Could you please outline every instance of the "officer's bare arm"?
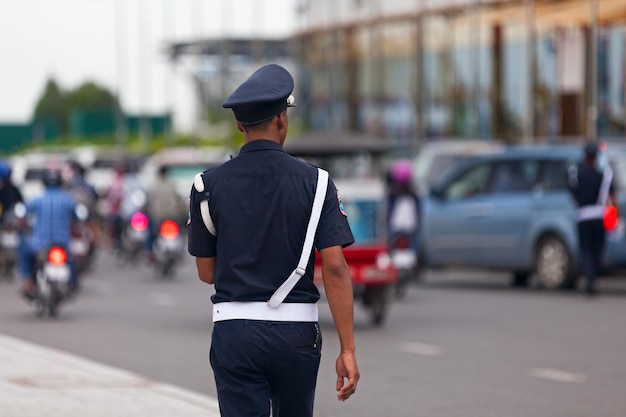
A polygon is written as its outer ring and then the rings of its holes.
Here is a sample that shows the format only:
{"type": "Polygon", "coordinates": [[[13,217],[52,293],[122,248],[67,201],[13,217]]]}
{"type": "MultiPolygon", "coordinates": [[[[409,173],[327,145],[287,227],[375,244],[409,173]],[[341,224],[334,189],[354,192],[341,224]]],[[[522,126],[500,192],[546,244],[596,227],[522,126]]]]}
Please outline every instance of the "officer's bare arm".
{"type": "Polygon", "coordinates": [[[215,257],[207,258],[196,257],[196,263],[199,279],[204,282],[210,284],[214,284],[215,257]]]}
{"type": "Polygon", "coordinates": [[[337,379],[336,386],[339,400],[346,400],[355,392],[360,375],[358,369],[355,356],[355,345],[353,333],[354,313],[354,306],[352,282],[348,266],[345,260],[341,246],[334,246],[320,251],[322,262],[322,272],[325,292],[340,340],[341,350],[336,362],[337,379]]]}

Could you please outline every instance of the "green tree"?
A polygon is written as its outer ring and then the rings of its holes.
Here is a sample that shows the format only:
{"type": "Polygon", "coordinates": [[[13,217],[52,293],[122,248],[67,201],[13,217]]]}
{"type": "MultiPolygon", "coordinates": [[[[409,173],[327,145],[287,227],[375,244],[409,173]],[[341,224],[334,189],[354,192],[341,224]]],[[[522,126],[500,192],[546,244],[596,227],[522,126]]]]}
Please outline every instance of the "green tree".
{"type": "Polygon", "coordinates": [[[68,116],[69,108],[68,108],[66,95],[57,84],[55,80],[51,78],[47,82],[43,93],[36,104],[33,116],[34,122],[43,121],[49,122],[51,121],[58,124],[59,130],[63,135],[67,132],[68,122],[68,116]]]}
{"type": "Polygon", "coordinates": [[[84,83],[69,93],[68,100],[70,110],[91,111],[115,111],[119,110],[119,104],[114,94],[107,89],[98,85],[90,81],[84,83]]]}

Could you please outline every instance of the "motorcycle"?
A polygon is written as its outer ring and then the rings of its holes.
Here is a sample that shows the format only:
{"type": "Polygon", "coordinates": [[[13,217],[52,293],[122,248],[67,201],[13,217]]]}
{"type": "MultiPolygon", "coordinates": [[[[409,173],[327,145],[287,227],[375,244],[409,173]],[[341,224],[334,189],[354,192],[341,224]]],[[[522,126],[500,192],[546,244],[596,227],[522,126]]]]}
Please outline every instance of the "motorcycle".
{"type": "Polygon", "coordinates": [[[89,209],[84,205],[80,204],[76,209],[77,220],[72,226],[71,232],[70,251],[72,258],[75,262],[78,274],[84,273],[92,268],[96,250],[96,244],[94,234],[88,223],[89,215],[89,209]]]}
{"type": "Polygon", "coordinates": [[[390,255],[392,263],[398,271],[398,278],[395,290],[397,298],[401,299],[405,297],[408,289],[409,284],[417,278],[417,272],[418,258],[416,249],[412,246],[412,237],[407,234],[398,234],[391,239],[390,246],[390,255]]]}
{"type": "Polygon", "coordinates": [[[145,243],[148,238],[149,230],[149,222],[147,214],[141,211],[139,211],[132,214],[130,218],[123,224],[121,239],[122,246],[121,251],[118,255],[118,259],[125,263],[135,263],[145,247],[145,243]]]}
{"type": "Polygon", "coordinates": [[[37,290],[35,298],[31,301],[36,314],[40,317],[46,315],[53,317],[57,316],[59,304],[70,296],[70,290],[68,286],[71,275],[71,271],[67,252],[63,247],[54,245],[41,250],[36,258],[36,280],[37,290]]]}
{"type": "Polygon", "coordinates": [[[13,279],[15,269],[17,261],[17,250],[19,243],[19,231],[14,217],[8,212],[0,228],[0,279],[4,279],[9,281],[13,279]]]}
{"type": "Polygon", "coordinates": [[[170,219],[160,222],[159,230],[155,238],[153,245],[153,250],[155,257],[155,261],[154,266],[156,271],[160,276],[164,277],[173,275],[175,266],[181,258],[184,247],[183,241],[178,223],[170,219]]]}

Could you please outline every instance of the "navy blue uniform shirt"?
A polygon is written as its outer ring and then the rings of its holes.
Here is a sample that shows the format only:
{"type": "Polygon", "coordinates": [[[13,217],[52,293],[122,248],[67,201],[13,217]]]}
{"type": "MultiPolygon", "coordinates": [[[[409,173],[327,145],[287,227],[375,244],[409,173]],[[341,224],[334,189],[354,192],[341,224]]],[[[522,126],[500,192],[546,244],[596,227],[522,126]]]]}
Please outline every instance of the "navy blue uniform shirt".
{"type": "MultiPolygon", "coordinates": [[[[598,204],[598,198],[604,173],[596,168],[582,164],[578,167],[576,180],[570,183],[570,188],[579,207],[598,204]]],[[[612,193],[613,190],[613,183],[612,181],[609,189],[612,193]]]]}
{"type": "MultiPolygon", "coordinates": [[[[214,303],[234,301],[267,301],[274,292],[287,278],[296,267],[300,257],[312,208],[317,182],[317,168],[287,154],[278,143],[267,140],[255,140],[243,146],[238,156],[216,168],[205,172],[203,177],[211,214],[217,233],[217,237],[212,236],[206,228],[201,217],[197,193],[193,187],[190,200],[190,217],[188,239],[188,252],[195,257],[216,257],[214,303]]],[[[319,250],[338,245],[344,247],[354,243],[354,238],[340,204],[334,183],[330,178],[320,220],[313,245],[319,250]]],[[[319,299],[319,293],[313,282],[314,252],[313,250],[305,274],[284,301],[291,303],[313,303],[319,299]]]]}

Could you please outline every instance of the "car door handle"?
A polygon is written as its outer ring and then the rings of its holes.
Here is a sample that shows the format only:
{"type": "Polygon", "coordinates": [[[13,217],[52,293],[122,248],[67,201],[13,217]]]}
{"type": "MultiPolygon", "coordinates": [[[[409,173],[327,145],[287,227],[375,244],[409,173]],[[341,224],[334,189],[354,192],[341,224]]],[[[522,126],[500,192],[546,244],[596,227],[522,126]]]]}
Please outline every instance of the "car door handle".
{"type": "Polygon", "coordinates": [[[491,215],[493,212],[493,205],[486,203],[476,203],[470,205],[467,210],[467,217],[485,217],[491,215]]]}

